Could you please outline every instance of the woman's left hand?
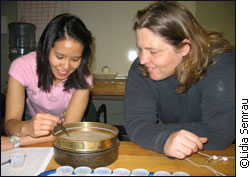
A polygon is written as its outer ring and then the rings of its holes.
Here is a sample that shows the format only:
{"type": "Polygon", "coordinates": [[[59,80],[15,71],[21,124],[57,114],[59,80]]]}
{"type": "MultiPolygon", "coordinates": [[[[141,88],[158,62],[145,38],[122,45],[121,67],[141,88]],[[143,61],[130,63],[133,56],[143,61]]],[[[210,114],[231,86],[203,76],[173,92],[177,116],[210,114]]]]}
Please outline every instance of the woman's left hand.
{"type": "Polygon", "coordinates": [[[14,149],[14,145],[10,143],[10,137],[6,136],[1,136],[1,151],[5,151],[9,150],[14,149]]]}

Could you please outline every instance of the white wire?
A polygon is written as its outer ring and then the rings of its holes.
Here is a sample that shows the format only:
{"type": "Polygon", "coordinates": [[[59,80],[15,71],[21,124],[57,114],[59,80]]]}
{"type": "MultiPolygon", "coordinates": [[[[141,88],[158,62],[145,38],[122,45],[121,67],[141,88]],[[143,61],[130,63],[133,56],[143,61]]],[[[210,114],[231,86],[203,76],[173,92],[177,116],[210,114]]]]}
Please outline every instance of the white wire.
{"type": "Polygon", "coordinates": [[[201,152],[198,152],[198,153],[207,157],[213,157],[209,155],[201,152]]]}
{"type": "Polygon", "coordinates": [[[222,160],[223,159],[221,159],[214,161],[210,166],[212,167],[214,164],[222,160]]]}
{"type": "Polygon", "coordinates": [[[207,164],[212,158],[211,156],[210,159],[209,157],[205,163],[206,166],[207,164]]]}
{"type": "Polygon", "coordinates": [[[204,156],[209,157],[206,161],[205,164],[206,166],[207,164],[212,158],[212,156],[201,152],[197,152],[200,154],[204,156]]]}
{"type": "Polygon", "coordinates": [[[213,172],[214,172],[216,176],[221,175],[222,176],[226,176],[226,175],[222,173],[217,171],[211,167],[206,165],[200,165],[195,163],[191,160],[187,158],[185,159],[194,165],[199,167],[203,167],[207,168],[213,172]]]}
{"type": "MultiPolygon", "coordinates": [[[[200,152],[198,152],[198,153],[207,157],[213,157],[213,156],[200,152]]],[[[230,158],[234,158],[236,157],[228,156],[216,156],[219,158],[225,157],[230,158]]]]}
{"type": "MultiPolygon", "coordinates": [[[[219,172],[212,168],[213,165],[219,161],[223,160],[222,158],[225,156],[214,156],[218,159],[214,159],[215,161],[209,166],[206,164],[212,159],[213,159],[213,156],[200,152],[197,152],[200,154],[207,157],[210,157],[206,160],[205,165],[201,165],[197,164],[191,160],[187,158],[185,159],[194,165],[200,167],[204,167],[210,170],[214,173],[215,173],[217,177],[219,175],[223,176],[227,176],[226,175],[220,172],[219,172]]],[[[230,158],[236,158],[234,157],[225,157],[229,159],[230,158]]]]}
{"type": "Polygon", "coordinates": [[[226,156],[218,156],[216,157],[221,158],[225,157],[229,159],[231,158],[231,159],[236,157],[226,156]]]}
{"type": "Polygon", "coordinates": [[[211,167],[215,164],[220,161],[223,161],[223,158],[229,158],[227,159],[232,158],[236,158],[234,157],[229,157],[219,156],[218,155],[219,159],[215,161],[210,165],[211,167]]]}

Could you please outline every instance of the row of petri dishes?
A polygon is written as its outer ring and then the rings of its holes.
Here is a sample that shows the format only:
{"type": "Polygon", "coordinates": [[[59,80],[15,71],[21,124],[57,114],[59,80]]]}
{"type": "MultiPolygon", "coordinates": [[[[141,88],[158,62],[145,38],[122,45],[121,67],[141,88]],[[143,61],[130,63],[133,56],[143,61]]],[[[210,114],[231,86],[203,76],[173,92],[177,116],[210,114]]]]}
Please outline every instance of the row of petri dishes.
{"type": "Polygon", "coordinates": [[[106,167],[99,167],[93,170],[90,168],[86,166],[84,166],[78,167],[74,169],[73,167],[69,166],[62,166],[56,169],[56,175],[63,176],[71,175],[84,176],[128,176],[190,176],[188,173],[184,172],[177,172],[171,173],[164,171],[159,171],[152,173],[151,171],[151,174],[148,170],[140,168],[134,169],[131,173],[131,171],[125,168],[117,168],[112,171],[112,170],[106,167]]]}

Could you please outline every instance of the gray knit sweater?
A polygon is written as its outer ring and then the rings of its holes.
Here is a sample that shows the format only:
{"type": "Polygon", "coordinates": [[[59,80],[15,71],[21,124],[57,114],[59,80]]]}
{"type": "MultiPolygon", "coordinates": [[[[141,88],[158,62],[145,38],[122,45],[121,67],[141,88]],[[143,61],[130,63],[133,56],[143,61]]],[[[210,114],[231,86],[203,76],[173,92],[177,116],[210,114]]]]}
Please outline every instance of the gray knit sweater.
{"type": "Polygon", "coordinates": [[[156,81],[143,77],[138,70],[139,58],[135,60],[130,69],[126,85],[125,96],[125,127],[131,141],[132,141],[143,147],[162,153],[164,145],[168,137],[172,132],[184,129],[194,133],[201,137],[207,137],[208,141],[204,146],[205,149],[211,149],[220,150],[224,149],[232,143],[235,139],[235,119],[236,115],[235,100],[235,85],[236,81],[235,70],[235,52],[228,52],[215,56],[218,60],[215,64],[209,67],[205,76],[189,88],[185,93],[179,94],[175,94],[175,89],[178,83],[174,75],[164,80],[156,81]],[[161,120],[162,124],[157,124],[157,118],[161,120]]]}

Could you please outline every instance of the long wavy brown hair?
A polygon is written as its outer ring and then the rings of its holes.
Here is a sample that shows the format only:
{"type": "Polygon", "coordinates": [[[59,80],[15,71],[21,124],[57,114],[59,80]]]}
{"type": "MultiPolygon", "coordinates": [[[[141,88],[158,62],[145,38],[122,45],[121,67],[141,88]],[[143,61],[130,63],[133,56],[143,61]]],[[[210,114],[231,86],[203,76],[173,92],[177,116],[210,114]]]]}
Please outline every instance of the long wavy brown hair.
{"type": "MultiPolygon", "coordinates": [[[[185,8],[182,4],[177,2],[161,1],[162,2],[157,2],[144,9],[137,12],[137,16],[136,21],[134,25],[134,30],[141,28],[146,28],[150,30],[157,35],[161,36],[167,43],[174,46],[177,51],[186,44],[190,45],[190,49],[189,54],[185,56],[181,62],[175,69],[175,75],[179,83],[176,89],[176,93],[182,93],[186,91],[189,87],[200,79],[204,76],[209,66],[216,62],[213,58],[215,55],[223,52],[233,50],[234,47],[229,44],[229,41],[224,38],[221,32],[205,30],[196,20],[190,11],[185,8]],[[184,39],[188,39],[191,43],[184,42],[184,39]]],[[[141,71],[144,76],[148,76],[146,68],[141,66],[141,71]]]]}

